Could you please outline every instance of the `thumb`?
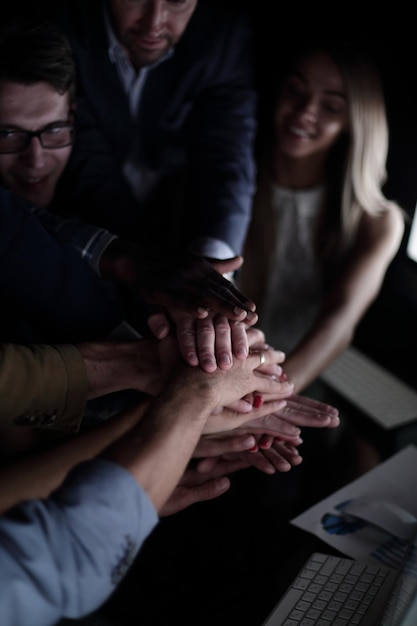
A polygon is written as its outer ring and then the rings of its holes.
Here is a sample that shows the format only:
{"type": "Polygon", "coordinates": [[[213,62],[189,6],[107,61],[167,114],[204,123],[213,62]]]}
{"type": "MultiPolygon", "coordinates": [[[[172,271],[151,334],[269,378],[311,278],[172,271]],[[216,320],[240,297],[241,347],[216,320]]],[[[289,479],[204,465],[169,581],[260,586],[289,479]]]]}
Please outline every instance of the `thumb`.
{"type": "Polygon", "coordinates": [[[149,329],[156,338],[161,339],[165,338],[169,333],[171,329],[170,321],[167,316],[164,312],[160,311],[161,312],[154,312],[149,316],[147,321],[149,329]]]}

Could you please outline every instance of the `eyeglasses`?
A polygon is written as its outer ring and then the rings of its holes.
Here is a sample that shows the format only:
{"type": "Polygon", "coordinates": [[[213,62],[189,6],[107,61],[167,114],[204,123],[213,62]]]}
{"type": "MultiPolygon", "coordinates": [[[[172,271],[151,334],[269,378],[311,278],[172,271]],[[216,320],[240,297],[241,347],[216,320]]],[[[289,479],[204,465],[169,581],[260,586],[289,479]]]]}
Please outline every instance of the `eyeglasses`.
{"type": "Polygon", "coordinates": [[[46,149],[60,149],[72,145],[75,137],[75,128],[73,124],[55,124],[41,129],[37,131],[30,131],[7,128],[0,128],[0,154],[5,154],[18,153],[27,149],[33,137],[37,137],[42,147],[46,149]]]}

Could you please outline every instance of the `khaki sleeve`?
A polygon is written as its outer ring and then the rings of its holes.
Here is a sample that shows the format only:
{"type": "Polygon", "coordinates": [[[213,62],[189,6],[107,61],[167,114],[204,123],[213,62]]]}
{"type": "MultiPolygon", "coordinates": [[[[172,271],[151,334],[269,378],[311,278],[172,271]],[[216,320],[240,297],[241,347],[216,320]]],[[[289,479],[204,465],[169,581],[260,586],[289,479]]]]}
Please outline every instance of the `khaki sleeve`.
{"type": "Polygon", "coordinates": [[[85,365],[81,355],[74,345],[29,345],[1,344],[0,349],[0,424],[2,428],[14,425],[23,425],[70,432],[78,431],[84,411],[87,397],[88,384],[85,365]]]}

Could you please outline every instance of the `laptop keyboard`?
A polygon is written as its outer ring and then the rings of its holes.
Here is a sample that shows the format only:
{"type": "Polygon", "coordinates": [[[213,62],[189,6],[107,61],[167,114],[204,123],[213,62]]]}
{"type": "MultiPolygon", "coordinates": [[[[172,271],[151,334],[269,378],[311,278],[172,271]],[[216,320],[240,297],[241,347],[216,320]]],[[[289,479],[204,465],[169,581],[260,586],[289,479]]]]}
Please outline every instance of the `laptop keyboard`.
{"type": "Polygon", "coordinates": [[[388,586],[390,590],[393,584],[394,570],[386,566],[318,553],[314,553],[300,572],[280,602],[265,622],[264,626],[354,626],[372,623],[376,613],[381,613],[388,596],[388,586]],[[379,594],[381,603],[377,603],[379,594]]]}
{"type": "Polygon", "coordinates": [[[349,347],[332,362],[321,375],[321,379],[339,394],[385,429],[389,429],[417,419],[417,391],[403,382],[381,366],[354,347],[349,347]]]}

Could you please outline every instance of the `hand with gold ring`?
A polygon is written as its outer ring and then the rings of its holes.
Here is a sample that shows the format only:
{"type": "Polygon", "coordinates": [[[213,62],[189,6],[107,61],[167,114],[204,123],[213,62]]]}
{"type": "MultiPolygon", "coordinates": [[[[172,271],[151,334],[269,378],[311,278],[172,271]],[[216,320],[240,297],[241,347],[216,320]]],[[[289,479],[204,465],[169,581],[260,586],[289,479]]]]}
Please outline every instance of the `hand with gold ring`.
{"type": "Polygon", "coordinates": [[[283,374],[283,370],[281,365],[285,360],[285,353],[281,352],[281,357],[279,361],[273,364],[266,365],[266,354],[272,348],[266,344],[261,345],[263,346],[254,346],[249,348],[249,354],[257,354],[259,357],[259,365],[257,370],[267,375],[273,376],[277,378],[281,377],[283,374]]]}

